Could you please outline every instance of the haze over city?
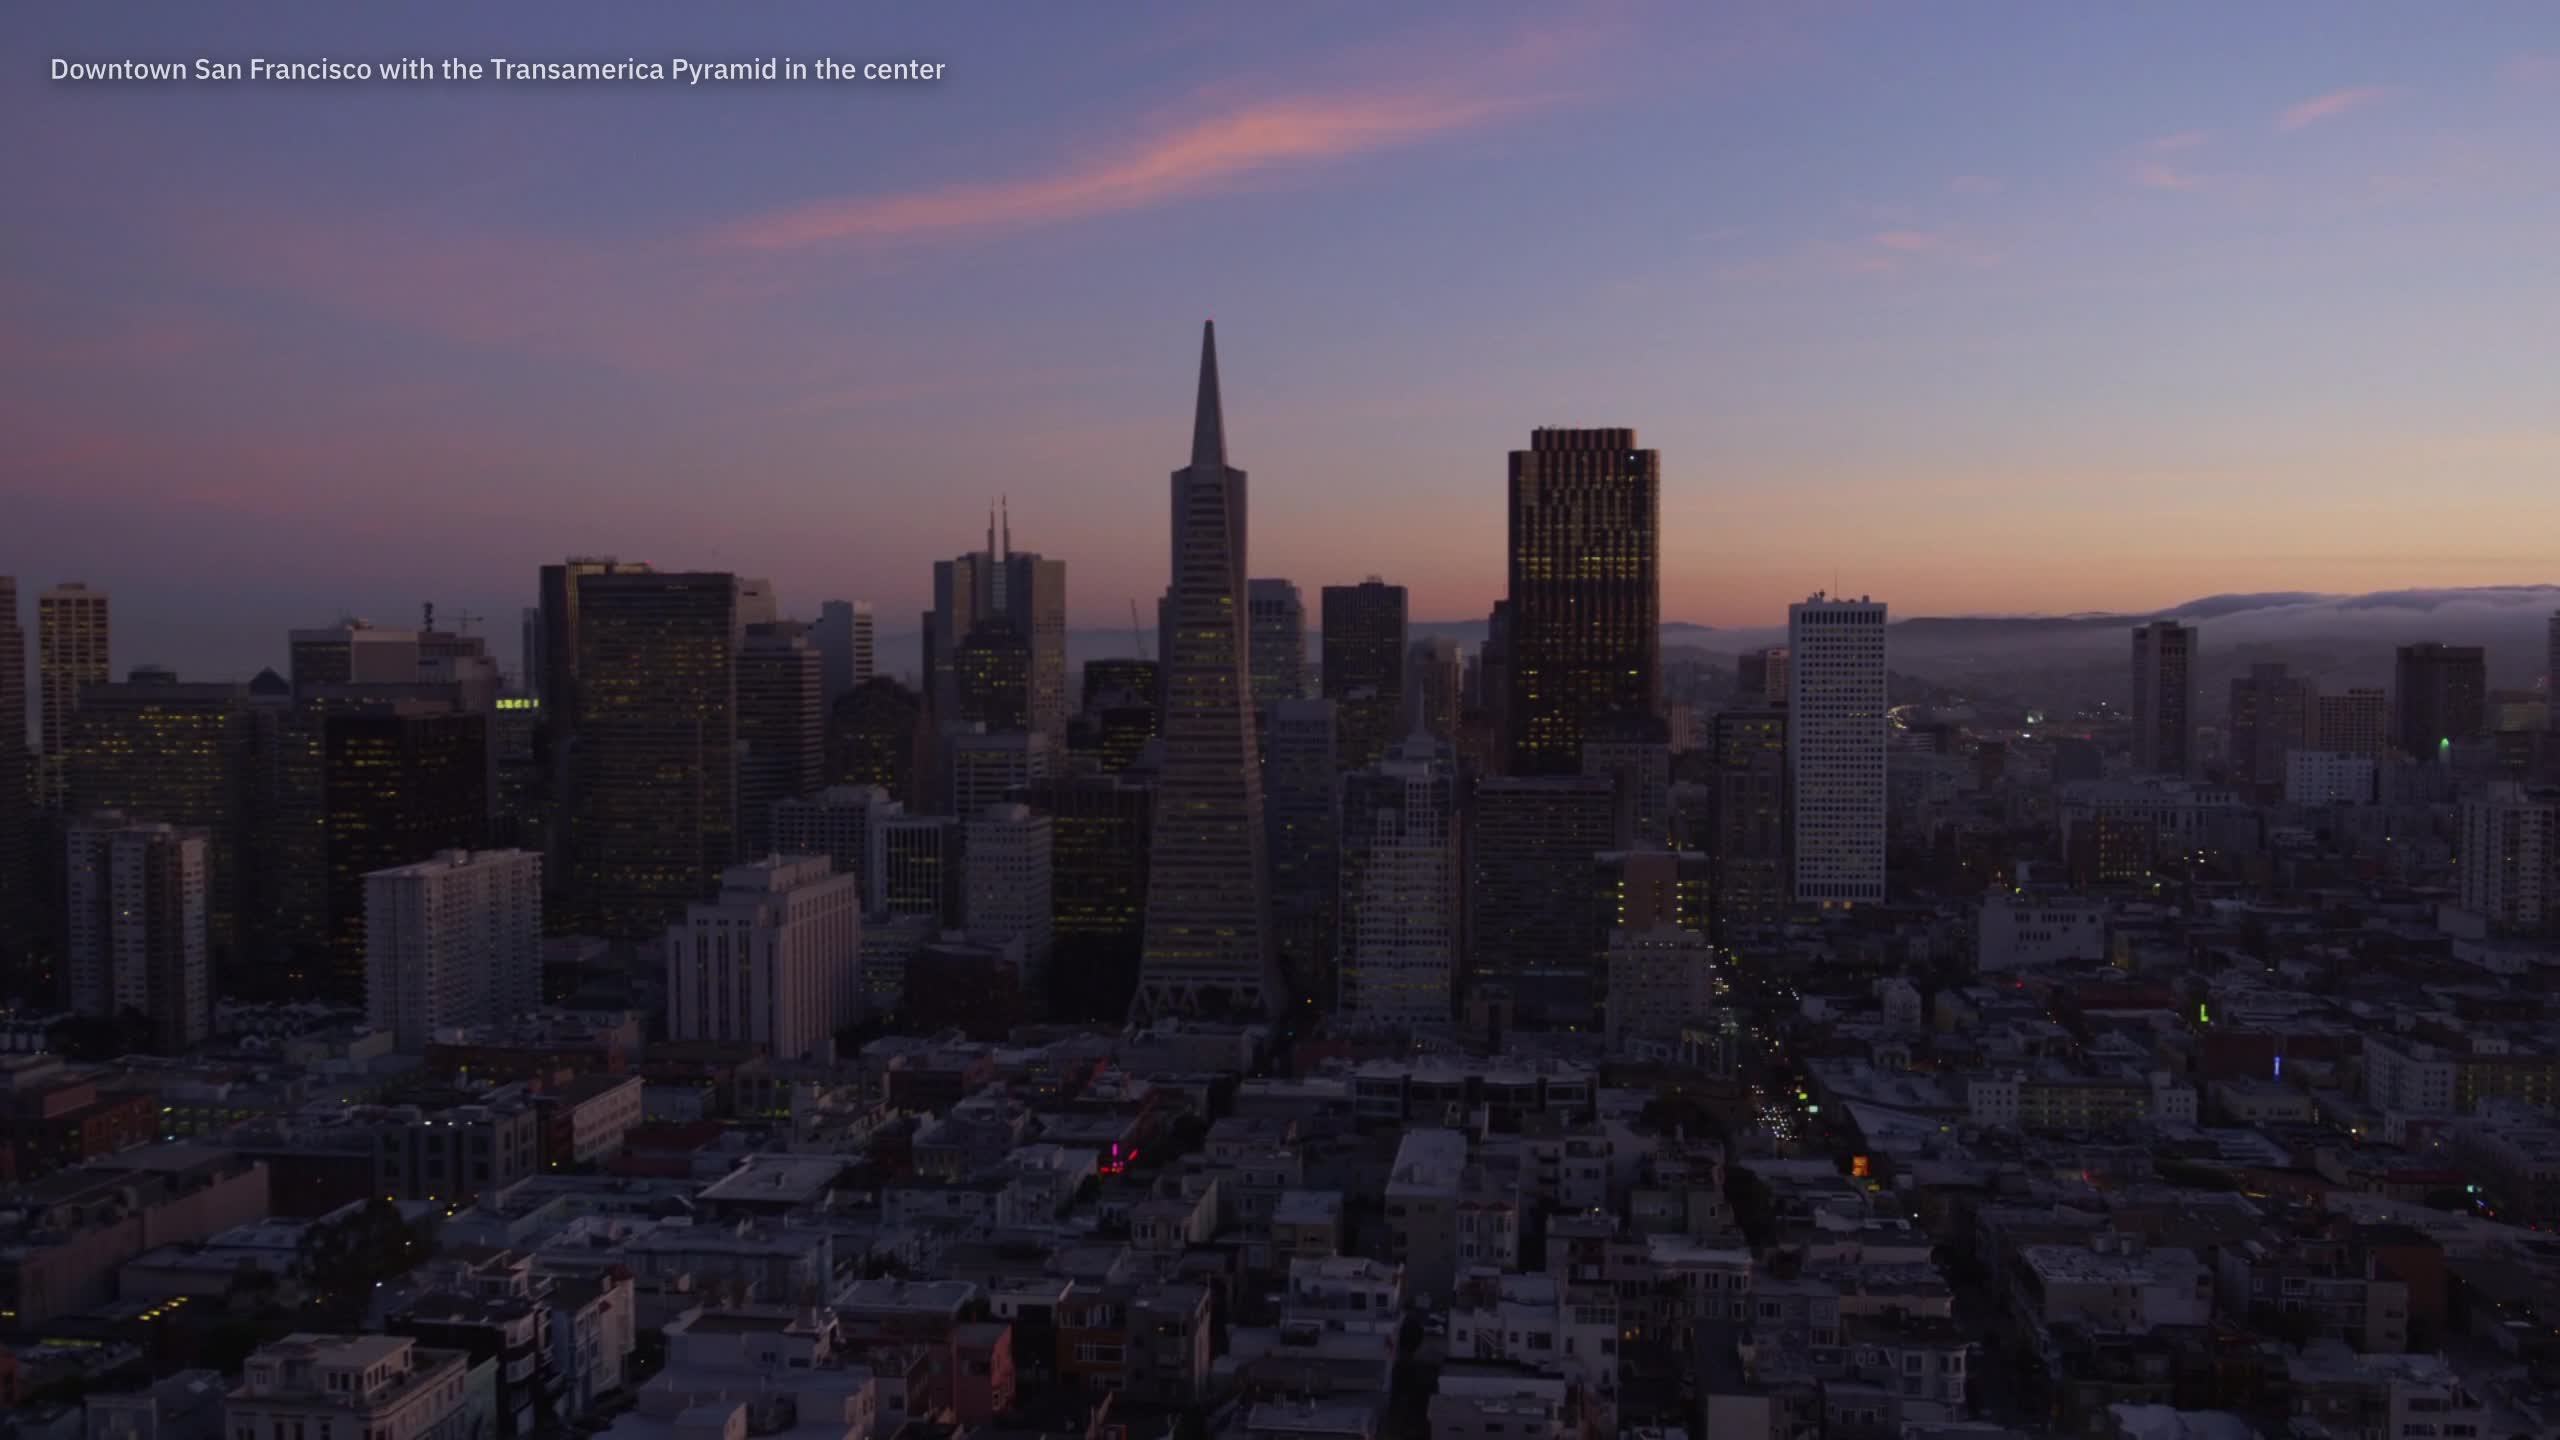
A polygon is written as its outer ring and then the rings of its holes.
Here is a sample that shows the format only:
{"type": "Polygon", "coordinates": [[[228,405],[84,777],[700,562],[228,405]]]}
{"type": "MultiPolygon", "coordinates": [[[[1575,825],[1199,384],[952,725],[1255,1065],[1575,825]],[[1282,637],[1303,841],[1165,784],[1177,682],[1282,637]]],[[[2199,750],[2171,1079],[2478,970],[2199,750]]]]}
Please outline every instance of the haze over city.
{"type": "Polygon", "coordinates": [[[968,547],[1001,494],[1023,543],[1075,561],[1074,623],[1108,627],[1164,583],[1163,472],[1184,445],[1188,337],[1210,315],[1226,336],[1231,435],[1255,472],[1254,568],[1318,584],[1392,572],[1420,617],[1480,617],[1502,588],[1502,458],[1535,424],[1632,425],[1664,455],[1664,616],[1720,626],[1769,626],[1814,587],[1891,595],[1898,614],[2138,612],[2221,591],[2515,584],[2545,580],[2560,503],[2547,383],[2560,359],[2560,206],[2547,146],[2560,117],[2560,45],[2538,5],[2473,6],[2460,30],[2409,46],[2405,14],[2308,6],[2020,9],[1962,28],[1936,13],[1777,6],[1351,7],[1078,14],[767,5],[707,27],[697,5],[560,7],[509,19],[503,47],[473,10],[277,4],[171,13],[13,6],[0,37],[12,54],[232,55],[248,22],[303,54],[908,53],[949,62],[949,79],[919,90],[378,89],[95,87],[48,95],[32,62],[0,81],[14,145],[0,180],[38,224],[9,228],[0,298],[0,569],[87,578],[120,598],[119,665],[188,653],[227,673],[270,663],[278,627],[350,613],[405,624],[420,601],[512,617],[535,564],[574,550],[771,574],[789,605],[859,592],[900,632],[927,601],[921,557],[968,547]]]}

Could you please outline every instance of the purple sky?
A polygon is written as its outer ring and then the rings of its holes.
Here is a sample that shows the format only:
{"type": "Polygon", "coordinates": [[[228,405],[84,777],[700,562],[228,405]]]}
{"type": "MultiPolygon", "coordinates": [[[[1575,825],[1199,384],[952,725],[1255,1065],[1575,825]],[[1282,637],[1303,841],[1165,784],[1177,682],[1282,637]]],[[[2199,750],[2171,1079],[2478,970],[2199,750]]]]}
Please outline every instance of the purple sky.
{"type": "Polygon", "coordinates": [[[1010,494],[1017,544],[1067,558],[1077,623],[1108,626],[1163,584],[1165,473],[1184,459],[1198,321],[1218,319],[1233,454],[1254,478],[1253,570],[1313,586],[1379,573],[1412,586],[1417,617],[1478,617],[1502,586],[1504,456],[1535,424],[1632,425],[1664,454],[1667,616],[1756,625],[1818,585],[1877,593],[1903,613],[2138,608],[2226,590],[2547,581],[2560,520],[2560,20],[2542,3],[2465,6],[2459,26],[2412,10],[2324,5],[1069,6],[626,3],[108,6],[32,0],[0,11],[0,195],[0,573],[110,587],[132,661],[219,672],[281,653],[283,628],[348,612],[405,624],[421,600],[512,618],[542,561],[574,550],[771,575],[795,613],[832,596],[875,600],[890,631],[911,628],[934,558],[972,545],[991,497],[1010,494]],[[917,56],[949,65],[940,85],[686,89],[53,85],[50,58],[917,56]]]}

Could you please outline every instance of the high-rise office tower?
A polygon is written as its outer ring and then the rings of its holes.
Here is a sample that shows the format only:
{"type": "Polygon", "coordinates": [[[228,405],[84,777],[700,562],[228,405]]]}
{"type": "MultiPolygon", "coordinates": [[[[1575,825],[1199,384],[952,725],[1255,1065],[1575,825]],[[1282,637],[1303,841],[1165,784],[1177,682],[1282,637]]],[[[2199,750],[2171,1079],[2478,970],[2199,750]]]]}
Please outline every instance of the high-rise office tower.
{"type": "Polygon", "coordinates": [[[920,696],[892,677],[873,676],[831,706],[827,735],[825,777],[830,784],[877,785],[902,804],[917,800],[926,756],[929,751],[926,711],[920,696]]]}
{"type": "Polygon", "coordinates": [[[1406,735],[1421,734],[1450,744],[1456,740],[1465,706],[1464,687],[1467,661],[1464,649],[1456,640],[1445,636],[1428,636],[1412,642],[1407,653],[1406,712],[1400,727],[1406,735]]]}
{"type": "Polygon", "coordinates": [[[1736,703],[1743,708],[1785,704],[1790,692],[1789,650],[1782,645],[1745,652],[1738,657],[1736,703]]]}
{"type": "Polygon", "coordinates": [[[860,948],[862,927],[854,877],[836,874],[823,857],[772,858],[725,868],[716,897],[696,902],[666,930],[668,1030],[671,1039],[757,1045],[776,1058],[832,1060],[834,1031],[858,1019],[861,1000],[860,948]]]}
{"type": "Polygon", "coordinates": [[[1529,449],[1510,453],[1509,469],[1507,697],[1504,716],[1507,769],[1512,774],[1572,774],[1578,770],[1584,729],[1598,716],[1622,712],[1655,713],[1660,697],[1659,631],[1660,455],[1637,447],[1633,429],[1537,429],[1529,449]]]}
{"type": "Polygon", "coordinates": [[[1280,974],[1298,998],[1330,997],[1336,926],[1340,814],[1336,758],[1343,748],[1338,729],[1340,709],[1332,699],[1290,699],[1276,702],[1270,711],[1264,797],[1274,948],[1280,974]]]}
{"type": "Polygon", "coordinates": [[[2293,676],[2282,662],[2255,662],[2245,676],[2232,680],[2226,733],[2230,776],[2234,784],[2250,787],[2281,787],[2286,777],[2286,755],[2307,745],[2316,710],[2314,687],[2306,677],[2293,676]]]}
{"type": "Polygon", "coordinates": [[[203,837],[168,825],[132,821],[109,810],[73,822],[67,834],[67,977],[71,1010],[98,1018],[137,1017],[147,1022],[154,1050],[177,1054],[204,1040],[210,1029],[211,1003],[206,931],[206,849],[203,837]]]}
{"type": "Polygon", "coordinates": [[[1039,1013],[1049,987],[1054,928],[1052,884],[1054,821],[1022,803],[1004,803],[966,815],[963,824],[963,927],[972,943],[1019,946],[1019,982],[1033,1014],[1039,1013]]]}
{"type": "Polygon", "coordinates": [[[318,998],[350,1006],[364,1003],[367,963],[364,921],[365,875],[451,851],[482,847],[489,827],[488,716],[457,711],[449,702],[417,698],[375,698],[365,686],[320,686],[279,724],[274,801],[263,813],[271,828],[259,851],[275,873],[277,939],[287,964],[257,968],[246,987],[274,998],[318,998]]]}
{"type": "Polygon", "coordinates": [[[838,873],[856,876],[864,885],[864,903],[868,906],[869,846],[874,811],[886,812],[893,803],[885,790],[869,785],[836,785],[779,802],[775,807],[773,851],[784,856],[822,855],[830,859],[838,873]]]}
{"type": "Polygon", "coordinates": [[[1029,729],[1032,693],[1033,653],[1028,640],[1006,618],[981,619],[960,643],[953,664],[956,705],[941,728],[948,731],[974,725],[992,731],[1020,731],[1029,729]]]}
{"type": "Polygon", "coordinates": [[[27,694],[24,634],[19,617],[16,579],[0,575],[0,995],[39,999],[39,978],[29,972],[36,947],[33,939],[35,886],[29,845],[33,835],[34,757],[27,740],[27,694]]]}
{"type": "Polygon", "coordinates": [[[1599,994],[1591,870],[1596,856],[1616,847],[1618,812],[1614,781],[1576,776],[1487,778],[1476,789],[1467,855],[1466,893],[1471,989],[1505,988],[1520,1024],[1533,1028],[1558,1028],[1595,1023],[1599,994]]]}
{"type": "Polygon", "coordinates": [[[635,940],[665,933],[669,918],[715,891],[737,848],[738,658],[743,638],[738,577],[724,573],[587,574],[578,583],[577,781],[571,829],[581,925],[609,938],[635,940]]]}
{"type": "Polygon", "coordinates": [[[1703,851],[1653,848],[1604,852],[1593,859],[1592,876],[1595,887],[1595,918],[1601,930],[1592,938],[1595,945],[1605,948],[1610,932],[1627,929],[1646,930],[1663,925],[1704,933],[1711,924],[1711,864],[1703,851]]]}
{"type": "Polygon", "coordinates": [[[875,660],[875,632],[873,611],[869,603],[832,600],[822,603],[819,620],[811,628],[811,640],[823,657],[824,701],[830,708],[855,687],[873,676],[875,660]]]}
{"type": "Polygon", "coordinates": [[[47,810],[61,810],[67,798],[67,748],[82,686],[106,683],[109,677],[110,627],[109,595],[78,582],[67,582],[39,595],[38,677],[40,684],[38,802],[47,810]]]}
{"type": "Polygon", "coordinates": [[[1152,660],[1111,658],[1089,661],[1083,669],[1080,714],[1070,727],[1070,749],[1090,761],[1104,774],[1119,775],[1135,764],[1159,733],[1161,723],[1159,666],[1152,660]]]}
{"type": "Polygon", "coordinates": [[[958,666],[962,646],[981,623],[1005,620],[1027,648],[1028,727],[1044,734],[1062,737],[1068,709],[1066,650],[1066,562],[1011,550],[1009,518],[991,511],[985,550],[933,565],[935,606],[924,618],[926,694],[938,727],[953,724],[963,717],[958,666]]]}
{"type": "Polygon", "coordinates": [[[1048,776],[1055,768],[1055,748],[1046,734],[1021,731],[992,732],[972,731],[941,736],[940,745],[944,802],[949,813],[965,818],[992,806],[1005,804],[1031,782],[1048,776]]]}
{"type": "Polygon", "coordinates": [[[1392,586],[1373,576],[1357,586],[1327,586],[1321,591],[1323,695],[1337,706],[1337,769],[1353,770],[1375,763],[1404,731],[1404,684],[1407,648],[1407,595],[1403,586],[1392,586]]]}
{"type": "Polygon", "coordinates": [[[1791,786],[1794,899],[1828,905],[1883,902],[1886,884],[1887,785],[1886,606],[1881,602],[1836,600],[1818,594],[1789,608],[1790,692],[1787,721],[1791,786]]]}
{"type": "Polygon", "coordinates": [[[1127,1016],[1135,990],[1144,920],[1155,809],[1154,787],[1113,776],[1053,776],[1027,787],[1027,802],[1051,822],[1052,963],[1048,1013],[1062,1021],[1119,1021],[1127,1016]]]}
{"type": "Polygon", "coordinates": [[[1584,731],[1580,770],[1581,774],[1610,779],[1618,788],[1619,820],[1617,844],[1620,848],[1659,847],[1669,842],[1669,797],[1671,761],[1667,723],[1652,714],[1623,712],[1597,718],[1584,731]]]}
{"type": "Polygon", "coordinates": [[[2560,731],[2560,612],[2555,612],[2548,621],[2545,694],[2547,704],[2546,719],[2550,728],[2560,731]]]}
{"type": "Polygon", "coordinates": [[[1303,698],[1306,693],[1306,616],[1300,593],[1294,582],[1284,578],[1252,578],[1249,583],[1249,618],[1252,700],[1258,711],[1266,713],[1278,700],[1303,698]]]}
{"type": "Polygon", "coordinates": [[[1354,1023],[1389,1027],[1442,1026],[1451,1022],[1459,954],[1461,877],[1457,778],[1450,754],[1439,743],[1418,737],[1399,743],[1377,764],[1343,777],[1339,1008],[1354,1023]]]}
{"type": "Polygon", "coordinates": [[[1783,707],[1724,711],[1713,718],[1710,737],[1710,823],[1705,849],[1711,858],[1711,936],[1729,949],[1747,932],[1783,925],[1792,895],[1788,835],[1792,814],[1787,788],[1788,760],[1787,714],[1783,707]]]}
{"type": "Polygon", "coordinates": [[[2171,621],[2156,621],[2135,627],[2132,633],[2131,706],[2134,765],[2139,772],[2179,776],[2192,776],[2196,767],[2195,663],[2197,630],[2171,621]]]}
{"type": "Polygon", "coordinates": [[[265,736],[271,733],[244,685],[174,682],[139,672],[127,681],[87,686],[67,743],[68,813],[77,816],[113,809],[139,821],[168,823],[201,835],[207,855],[207,942],[215,976],[224,988],[232,988],[268,894],[251,853],[265,736]]]}
{"type": "Polygon", "coordinates": [[[2461,841],[2459,869],[2462,907],[2509,934],[2539,935],[2560,927],[2560,796],[2503,781],[2488,785],[2481,794],[2465,799],[2460,808],[2461,841]]]}
{"type": "Polygon", "coordinates": [[[1191,461],[1171,476],[1171,630],[1164,647],[1167,697],[1159,815],[1154,837],[1140,981],[1132,1015],[1142,1019],[1177,1013],[1271,1014],[1281,997],[1273,970],[1269,884],[1246,624],[1247,497],[1245,473],[1228,465],[1212,325],[1204,329],[1191,461]]]}
{"type": "Polygon", "coordinates": [[[808,638],[807,627],[795,621],[748,625],[737,661],[737,765],[739,854],[759,858],[772,851],[772,807],[783,800],[818,789],[824,780],[827,711],[824,700],[824,657],[808,638]]]}
{"type": "Polygon", "coordinates": [[[564,922],[583,924],[591,917],[574,891],[579,873],[572,839],[578,811],[579,757],[574,743],[579,719],[579,679],[581,659],[580,587],[589,576],[647,574],[650,565],[587,555],[540,567],[538,578],[541,669],[539,675],[540,718],[535,739],[539,806],[543,827],[544,876],[552,915],[564,922]]]}
{"type": "Polygon", "coordinates": [[[403,1053],[420,1053],[438,1029],[494,1023],[531,1011],[542,1003],[543,938],[541,856],[527,850],[446,851],[426,860],[373,872],[365,877],[366,999],[369,1025],[390,1032],[403,1053]]]}
{"type": "Polygon", "coordinates": [[[2421,760],[2435,760],[2455,742],[2482,734],[2486,724],[2486,685],[2485,652],[2481,647],[2420,643],[2397,648],[2394,691],[2396,703],[2395,742],[2404,753],[2421,760]]]}
{"type": "Polygon", "coordinates": [[[2379,758],[2387,750],[2390,716],[2387,693],[2377,688],[2358,688],[2336,695],[2322,694],[2314,697],[2313,742],[2315,748],[2330,752],[2379,758]]]}
{"type": "Polygon", "coordinates": [[[411,684],[421,682],[421,644],[419,631],[379,627],[362,620],[346,620],[331,626],[296,629],[289,636],[290,679],[297,693],[305,693],[317,686],[360,684],[411,684]]]}
{"type": "Polygon", "coordinates": [[[770,578],[740,576],[738,580],[738,607],[741,623],[747,625],[772,624],[781,619],[779,593],[770,578]]]}
{"type": "Polygon", "coordinates": [[[872,832],[868,843],[869,875],[863,890],[868,910],[873,914],[898,917],[931,917],[939,926],[952,927],[961,923],[964,892],[961,849],[965,838],[956,817],[907,814],[894,803],[872,810],[872,832]]]}

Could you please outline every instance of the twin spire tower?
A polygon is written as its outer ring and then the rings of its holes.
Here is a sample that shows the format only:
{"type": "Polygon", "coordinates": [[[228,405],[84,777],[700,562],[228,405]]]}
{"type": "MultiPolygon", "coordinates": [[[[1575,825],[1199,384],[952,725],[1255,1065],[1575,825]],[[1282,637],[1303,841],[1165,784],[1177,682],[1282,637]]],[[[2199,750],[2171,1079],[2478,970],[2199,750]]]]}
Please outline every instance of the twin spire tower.
{"type": "Polygon", "coordinates": [[[1171,475],[1171,579],[1160,658],[1166,672],[1163,762],[1152,841],[1141,966],[1131,1018],[1144,1021],[1167,1016],[1262,1018],[1273,1015],[1283,1000],[1271,940],[1269,876],[1249,669],[1246,474],[1228,464],[1212,322],[1204,326],[1190,464],[1171,475]]]}

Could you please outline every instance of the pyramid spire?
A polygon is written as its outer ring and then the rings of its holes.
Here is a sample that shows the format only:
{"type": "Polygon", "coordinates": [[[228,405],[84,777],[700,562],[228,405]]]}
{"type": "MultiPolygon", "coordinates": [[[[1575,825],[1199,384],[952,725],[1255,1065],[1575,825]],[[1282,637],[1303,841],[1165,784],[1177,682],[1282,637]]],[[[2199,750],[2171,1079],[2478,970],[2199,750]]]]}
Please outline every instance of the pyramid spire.
{"type": "Polygon", "coordinates": [[[1222,409],[1214,341],[1214,321],[1206,321],[1204,327],[1191,464],[1195,467],[1225,467],[1226,459],[1222,409]]]}

